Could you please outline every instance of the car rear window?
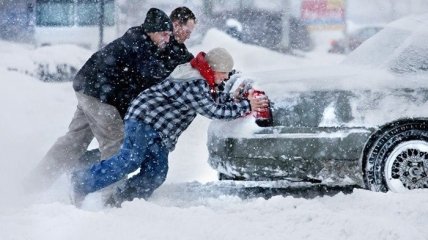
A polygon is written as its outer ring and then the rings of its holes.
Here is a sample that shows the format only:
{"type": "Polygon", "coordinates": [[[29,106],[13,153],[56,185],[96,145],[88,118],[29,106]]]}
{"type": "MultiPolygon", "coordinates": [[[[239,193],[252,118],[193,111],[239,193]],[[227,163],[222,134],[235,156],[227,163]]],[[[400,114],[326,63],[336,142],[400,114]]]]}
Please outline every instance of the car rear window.
{"type": "Polygon", "coordinates": [[[345,59],[344,63],[354,65],[363,65],[375,67],[379,67],[386,64],[391,58],[396,51],[402,44],[407,39],[411,36],[411,32],[403,29],[393,28],[387,28],[375,35],[354,51],[345,59]]]}
{"type": "Polygon", "coordinates": [[[428,73],[428,46],[426,43],[426,39],[428,39],[428,34],[422,34],[420,35],[415,35],[411,37],[409,46],[405,46],[400,52],[397,57],[392,60],[389,67],[392,71],[399,73],[428,73]]]}

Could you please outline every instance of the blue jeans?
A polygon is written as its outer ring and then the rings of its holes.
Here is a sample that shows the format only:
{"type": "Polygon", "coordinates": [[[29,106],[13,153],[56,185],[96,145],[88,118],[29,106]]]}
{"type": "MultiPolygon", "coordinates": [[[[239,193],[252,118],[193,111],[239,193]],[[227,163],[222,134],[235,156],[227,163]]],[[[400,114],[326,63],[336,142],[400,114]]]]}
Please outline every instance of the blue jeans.
{"type": "Polygon", "coordinates": [[[139,173],[128,179],[122,192],[127,192],[131,195],[126,198],[148,198],[153,192],[157,188],[165,181],[168,170],[168,155],[169,151],[162,145],[160,136],[152,127],[141,121],[130,119],[125,122],[125,138],[122,146],[118,153],[112,157],[95,164],[90,168],[73,172],[72,177],[72,181],[75,192],[82,195],[86,195],[103,188],[122,179],[139,168],[141,168],[139,173]]]}

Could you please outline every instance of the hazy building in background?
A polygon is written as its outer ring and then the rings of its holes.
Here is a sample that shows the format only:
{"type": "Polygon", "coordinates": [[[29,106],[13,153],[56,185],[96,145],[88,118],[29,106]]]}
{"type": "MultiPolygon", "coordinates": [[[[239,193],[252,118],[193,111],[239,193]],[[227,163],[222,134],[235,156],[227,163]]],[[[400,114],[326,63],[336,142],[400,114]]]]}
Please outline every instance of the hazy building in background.
{"type": "Polygon", "coordinates": [[[34,43],[37,45],[41,45],[61,43],[68,43],[77,44],[91,48],[97,47],[99,38],[100,20],[101,13],[100,8],[102,6],[103,37],[108,41],[114,39],[117,35],[117,26],[116,21],[117,17],[115,0],[3,0],[0,4],[0,26],[2,39],[34,43]]]}
{"type": "Polygon", "coordinates": [[[11,40],[15,41],[17,40],[25,42],[32,42],[34,34],[34,22],[35,18],[34,13],[35,0],[0,0],[0,39],[11,40]]]}
{"type": "Polygon", "coordinates": [[[419,14],[428,12],[428,0],[361,0],[347,0],[348,14],[349,20],[359,24],[387,23],[410,14],[419,14]]]}
{"type": "Polygon", "coordinates": [[[198,19],[198,25],[187,45],[192,45],[198,43],[209,28],[215,27],[227,32],[227,20],[232,19],[238,21],[241,25],[240,41],[278,49],[282,46],[298,48],[307,48],[310,44],[305,32],[306,21],[302,17],[302,2],[313,4],[326,4],[333,6],[343,3],[346,21],[358,24],[386,23],[412,13],[428,12],[428,0],[280,0],[149,0],[0,0],[0,39],[27,42],[39,45],[61,43],[73,43],[92,48],[97,48],[100,36],[100,14],[103,13],[102,35],[104,42],[108,42],[124,33],[128,28],[142,23],[149,8],[154,7],[162,9],[168,14],[175,8],[183,5],[187,6],[194,11],[198,19]],[[100,2],[104,2],[104,11],[100,11],[100,2]]]}

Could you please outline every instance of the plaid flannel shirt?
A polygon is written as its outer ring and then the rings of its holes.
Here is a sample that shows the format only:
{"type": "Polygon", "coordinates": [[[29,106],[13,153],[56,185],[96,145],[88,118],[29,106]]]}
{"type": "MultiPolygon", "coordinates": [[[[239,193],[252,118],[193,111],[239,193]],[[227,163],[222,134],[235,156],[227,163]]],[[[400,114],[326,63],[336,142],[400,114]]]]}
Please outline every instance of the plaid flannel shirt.
{"type": "Polygon", "coordinates": [[[181,134],[190,124],[198,113],[211,119],[217,119],[232,120],[248,114],[251,110],[249,100],[244,100],[236,101],[231,98],[228,93],[223,93],[216,99],[212,98],[209,87],[205,79],[194,69],[188,64],[179,65],[169,77],[157,85],[145,90],[139,94],[137,98],[133,100],[128,110],[125,120],[130,119],[137,119],[146,123],[153,127],[160,135],[165,146],[171,151],[174,149],[178,138],[181,134]]]}

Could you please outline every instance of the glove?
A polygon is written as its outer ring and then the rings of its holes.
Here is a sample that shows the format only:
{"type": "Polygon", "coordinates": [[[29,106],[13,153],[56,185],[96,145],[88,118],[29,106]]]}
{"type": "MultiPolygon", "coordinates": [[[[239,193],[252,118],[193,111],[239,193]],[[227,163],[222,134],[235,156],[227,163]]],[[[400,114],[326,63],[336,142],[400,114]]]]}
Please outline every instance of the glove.
{"type": "Polygon", "coordinates": [[[241,72],[235,69],[231,69],[233,70],[230,72],[229,71],[228,77],[225,81],[229,80],[232,76],[236,74],[240,74],[241,72]]]}
{"type": "Polygon", "coordinates": [[[248,98],[249,90],[252,89],[252,85],[253,81],[250,79],[247,79],[243,80],[235,91],[233,95],[235,99],[241,100],[239,99],[244,99],[248,98]]]}

